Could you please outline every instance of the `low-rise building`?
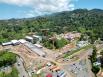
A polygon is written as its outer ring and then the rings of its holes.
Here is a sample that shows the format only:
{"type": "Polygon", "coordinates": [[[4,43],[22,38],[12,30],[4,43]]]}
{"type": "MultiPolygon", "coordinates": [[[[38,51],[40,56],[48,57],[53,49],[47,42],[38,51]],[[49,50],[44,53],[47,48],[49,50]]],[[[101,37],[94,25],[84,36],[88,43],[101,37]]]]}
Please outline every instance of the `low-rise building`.
{"type": "Polygon", "coordinates": [[[40,43],[42,41],[42,37],[41,36],[33,35],[33,39],[34,43],[40,43]]]}
{"type": "Polygon", "coordinates": [[[26,41],[32,42],[33,44],[33,38],[29,36],[27,36],[25,37],[26,41]]]}
{"type": "Polygon", "coordinates": [[[77,47],[81,48],[82,47],[87,46],[89,44],[88,41],[80,41],[77,43],[77,47]]]}
{"type": "Polygon", "coordinates": [[[81,34],[80,33],[76,33],[68,32],[70,33],[66,33],[64,37],[65,38],[69,40],[74,40],[76,38],[80,38],[81,36],[81,34]]]}
{"type": "Polygon", "coordinates": [[[11,40],[12,45],[19,45],[21,43],[17,40],[11,40]]]}
{"type": "Polygon", "coordinates": [[[17,40],[11,40],[11,42],[2,43],[2,46],[14,45],[19,45],[21,43],[17,40]]]}
{"type": "Polygon", "coordinates": [[[26,43],[27,41],[25,39],[21,39],[18,41],[22,44],[26,43]]]}
{"type": "Polygon", "coordinates": [[[3,45],[1,46],[5,46],[12,45],[12,42],[6,42],[1,44],[3,45]]]}

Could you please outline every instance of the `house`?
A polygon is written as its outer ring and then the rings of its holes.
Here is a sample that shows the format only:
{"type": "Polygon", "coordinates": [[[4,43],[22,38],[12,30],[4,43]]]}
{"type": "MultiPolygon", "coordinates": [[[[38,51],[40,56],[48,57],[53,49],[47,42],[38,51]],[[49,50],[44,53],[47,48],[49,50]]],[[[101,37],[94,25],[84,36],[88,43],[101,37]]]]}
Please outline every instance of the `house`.
{"type": "Polygon", "coordinates": [[[21,43],[17,40],[11,40],[11,42],[2,43],[2,46],[14,45],[19,45],[21,43]]]}
{"type": "Polygon", "coordinates": [[[5,42],[7,43],[2,43],[2,46],[5,46],[12,45],[12,42],[5,42]]]}
{"type": "Polygon", "coordinates": [[[21,39],[18,41],[22,44],[26,43],[27,41],[25,39],[21,39]]]}
{"type": "Polygon", "coordinates": [[[32,42],[33,44],[33,38],[29,36],[27,36],[25,37],[26,41],[32,42]]]}
{"type": "Polygon", "coordinates": [[[82,34],[78,33],[68,32],[70,33],[66,33],[64,37],[65,38],[69,40],[74,40],[76,38],[80,38],[82,36],[80,35],[82,34]]]}
{"type": "Polygon", "coordinates": [[[17,40],[11,40],[12,45],[19,45],[21,43],[17,40]]]}
{"type": "Polygon", "coordinates": [[[42,42],[42,37],[41,36],[33,35],[34,44],[35,43],[40,43],[41,40],[42,42]]]}

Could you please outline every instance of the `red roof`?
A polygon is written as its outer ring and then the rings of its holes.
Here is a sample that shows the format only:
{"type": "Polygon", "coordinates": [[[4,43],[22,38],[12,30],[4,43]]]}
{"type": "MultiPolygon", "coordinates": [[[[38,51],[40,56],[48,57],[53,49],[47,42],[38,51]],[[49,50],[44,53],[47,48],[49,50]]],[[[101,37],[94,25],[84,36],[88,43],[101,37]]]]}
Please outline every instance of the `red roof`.
{"type": "Polygon", "coordinates": [[[52,77],[52,74],[47,74],[46,77],[52,77]]]}

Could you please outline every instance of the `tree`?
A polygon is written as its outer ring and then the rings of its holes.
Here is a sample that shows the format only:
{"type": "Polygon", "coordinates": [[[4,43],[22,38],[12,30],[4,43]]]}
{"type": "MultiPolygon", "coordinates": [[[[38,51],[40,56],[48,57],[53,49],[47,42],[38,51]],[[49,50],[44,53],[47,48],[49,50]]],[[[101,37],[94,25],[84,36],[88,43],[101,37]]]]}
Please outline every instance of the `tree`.
{"type": "Polygon", "coordinates": [[[98,73],[100,69],[99,66],[94,66],[93,65],[92,70],[96,75],[98,73]]]}
{"type": "Polygon", "coordinates": [[[103,49],[100,54],[102,55],[101,58],[101,66],[103,69],[103,49]]]}
{"type": "Polygon", "coordinates": [[[103,10],[94,9],[90,10],[80,9],[75,9],[77,10],[63,12],[55,13],[51,15],[45,16],[40,16],[35,18],[21,19],[16,19],[4,20],[0,20],[0,40],[5,39],[7,39],[3,41],[11,40],[17,38],[18,40],[18,36],[20,38],[26,37],[23,35],[27,35],[30,32],[38,32],[38,34],[43,34],[41,35],[49,36],[52,32],[56,32],[58,34],[62,33],[66,31],[68,32],[72,31],[76,31],[80,32],[84,34],[88,32],[88,36],[89,35],[91,40],[90,40],[93,45],[94,41],[98,39],[99,38],[103,38],[103,10]],[[48,31],[49,29],[49,33],[48,31]]]}
{"type": "Polygon", "coordinates": [[[17,69],[14,67],[12,67],[12,71],[10,73],[0,72],[0,77],[19,77],[18,74],[19,74],[17,69]]]}
{"type": "Polygon", "coordinates": [[[68,45],[68,40],[67,40],[63,38],[59,40],[56,40],[55,46],[57,49],[60,48],[64,47],[67,43],[68,45]]]}
{"type": "Polygon", "coordinates": [[[92,63],[96,62],[97,58],[96,60],[97,55],[97,51],[95,45],[93,48],[92,56],[90,56],[91,61],[92,63]]]}
{"type": "Polygon", "coordinates": [[[16,61],[16,55],[14,53],[8,52],[1,52],[0,55],[0,67],[8,65],[11,65],[15,63],[16,61]]]}
{"type": "Polygon", "coordinates": [[[95,63],[97,59],[96,60],[97,55],[97,51],[95,46],[93,46],[93,49],[92,56],[90,56],[90,58],[92,65],[92,70],[94,74],[95,72],[95,75],[99,72],[100,68],[100,67],[93,64],[94,63],[95,63]]]}

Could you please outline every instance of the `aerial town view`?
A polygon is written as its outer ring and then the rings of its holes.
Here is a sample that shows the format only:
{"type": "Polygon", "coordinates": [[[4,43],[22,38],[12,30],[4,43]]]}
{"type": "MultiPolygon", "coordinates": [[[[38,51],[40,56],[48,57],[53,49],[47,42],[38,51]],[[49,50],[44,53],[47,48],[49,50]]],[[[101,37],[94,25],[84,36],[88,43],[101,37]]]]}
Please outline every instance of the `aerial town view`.
{"type": "Polygon", "coordinates": [[[0,77],[103,77],[103,1],[101,0],[48,0],[0,0],[0,77]]]}

